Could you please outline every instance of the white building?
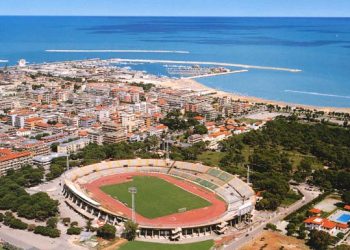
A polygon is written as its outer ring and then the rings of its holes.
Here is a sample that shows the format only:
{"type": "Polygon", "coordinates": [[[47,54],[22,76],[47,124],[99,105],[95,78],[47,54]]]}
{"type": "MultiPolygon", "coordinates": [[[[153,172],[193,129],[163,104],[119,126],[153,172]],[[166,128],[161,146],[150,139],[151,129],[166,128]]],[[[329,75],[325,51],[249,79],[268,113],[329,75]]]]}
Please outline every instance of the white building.
{"type": "Polygon", "coordinates": [[[81,139],[58,145],[57,150],[58,153],[61,153],[68,154],[76,152],[82,149],[87,146],[90,142],[91,141],[87,138],[81,138],[81,139]]]}

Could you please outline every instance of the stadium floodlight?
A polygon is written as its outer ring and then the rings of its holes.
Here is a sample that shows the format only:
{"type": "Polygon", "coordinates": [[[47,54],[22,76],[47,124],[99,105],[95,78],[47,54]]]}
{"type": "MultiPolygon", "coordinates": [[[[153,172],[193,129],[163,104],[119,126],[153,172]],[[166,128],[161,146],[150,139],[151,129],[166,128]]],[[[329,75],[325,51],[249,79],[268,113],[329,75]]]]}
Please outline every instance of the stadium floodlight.
{"type": "Polygon", "coordinates": [[[66,158],[66,170],[69,170],[70,166],[69,165],[69,153],[67,153],[66,158]]]}
{"type": "Polygon", "coordinates": [[[135,187],[130,187],[129,189],[128,187],[128,192],[131,193],[132,199],[132,220],[135,224],[136,223],[135,212],[135,197],[134,197],[137,192],[137,188],[135,187]]]}

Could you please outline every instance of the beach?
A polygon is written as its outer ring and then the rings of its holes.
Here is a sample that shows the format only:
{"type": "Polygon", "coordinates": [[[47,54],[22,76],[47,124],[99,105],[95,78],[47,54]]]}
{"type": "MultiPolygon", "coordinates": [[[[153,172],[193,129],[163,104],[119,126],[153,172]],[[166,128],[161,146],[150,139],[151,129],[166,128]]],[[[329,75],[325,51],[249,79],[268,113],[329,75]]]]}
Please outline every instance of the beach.
{"type": "Polygon", "coordinates": [[[169,87],[175,89],[184,89],[196,91],[206,91],[210,92],[215,93],[214,96],[221,97],[228,96],[235,100],[240,100],[247,101],[251,103],[263,103],[275,105],[278,105],[282,107],[287,106],[297,107],[301,107],[305,109],[316,110],[327,112],[341,112],[350,113],[350,108],[342,107],[327,107],[307,105],[292,103],[270,100],[256,97],[252,96],[247,96],[229,92],[224,91],[215,89],[204,85],[193,79],[185,78],[180,79],[166,79],[158,81],[156,84],[165,87],[169,87]]]}

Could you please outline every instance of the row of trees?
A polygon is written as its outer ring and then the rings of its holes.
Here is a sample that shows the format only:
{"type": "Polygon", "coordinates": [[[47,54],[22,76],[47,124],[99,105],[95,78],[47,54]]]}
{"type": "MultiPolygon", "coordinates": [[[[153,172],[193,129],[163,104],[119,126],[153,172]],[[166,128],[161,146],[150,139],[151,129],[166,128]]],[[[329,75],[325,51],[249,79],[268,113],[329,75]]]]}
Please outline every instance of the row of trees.
{"type": "Polygon", "coordinates": [[[60,232],[57,228],[57,219],[53,217],[47,220],[46,226],[37,226],[33,224],[28,225],[28,224],[15,217],[11,212],[8,211],[4,214],[0,213],[0,222],[3,222],[3,224],[10,227],[15,229],[32,231],[36,234],[39,234],[53,238],[59,237],[60,236],[60,232]]]}

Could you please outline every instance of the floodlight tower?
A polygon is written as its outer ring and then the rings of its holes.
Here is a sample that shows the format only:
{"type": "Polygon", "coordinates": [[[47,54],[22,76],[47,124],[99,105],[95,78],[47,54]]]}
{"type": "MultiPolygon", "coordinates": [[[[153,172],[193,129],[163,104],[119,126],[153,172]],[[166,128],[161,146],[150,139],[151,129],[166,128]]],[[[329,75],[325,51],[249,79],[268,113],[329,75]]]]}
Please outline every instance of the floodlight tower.
{"type": "Polygon", "coordinates": [[[66,159],[66,167],[68,171],[69,169],[69,155],[67,152],[66,159]]]}
{"type": "Polygon", "coordinates": [[[134,197],[137,192],[137,188],[135,187],[130,187],[129,189],[128,187],[128,192],[131,193],[132,199],[132,220],[135,224],[136,223],[135,210],[135,197],[134,197]]]}
{"type": "Polygon", "coordinates": [[[169,157],[169,139],[167,136],[166,147],[166,158],[168,161],[169,157]]]}
{"type": "Polygon", "coordinates": [[[249,164],[245,165],[247,166],[247,184],[250,185],[250,165],[249,164]]]}

